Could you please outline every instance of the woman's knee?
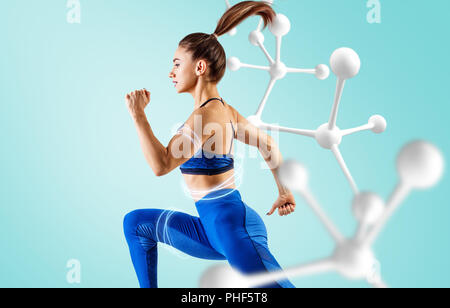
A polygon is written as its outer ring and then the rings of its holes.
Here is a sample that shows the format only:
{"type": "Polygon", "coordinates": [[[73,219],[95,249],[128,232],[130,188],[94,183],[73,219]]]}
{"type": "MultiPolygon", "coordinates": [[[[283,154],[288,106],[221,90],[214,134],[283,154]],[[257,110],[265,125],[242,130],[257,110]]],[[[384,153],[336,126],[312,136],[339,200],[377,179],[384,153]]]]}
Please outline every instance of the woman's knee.
{"type": "Polygon", "coordinates": [[[137,226],[138,225],[139,217],[140,210],[134,210],[125,215],[123,221],[123,227],[125,235],[127,235],[133,233],[137,226]]]}
{"type": "Polygon", "coordinates": [[[136,231],[139,226],[144,220],[148,221],[148,217],[150,213],[154,210],[150,209],[138,209],[130,212],[124,216],[123,223],[123,227],[125,235],[136,234],[136,231]]]}

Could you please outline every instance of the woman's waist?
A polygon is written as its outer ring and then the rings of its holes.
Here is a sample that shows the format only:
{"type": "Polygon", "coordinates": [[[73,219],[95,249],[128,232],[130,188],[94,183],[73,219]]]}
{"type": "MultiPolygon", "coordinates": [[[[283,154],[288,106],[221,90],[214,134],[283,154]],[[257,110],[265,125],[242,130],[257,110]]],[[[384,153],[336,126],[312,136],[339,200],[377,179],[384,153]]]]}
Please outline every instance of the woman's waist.
{"type": "Polygon", "coordinates": [[[234,173],[233,169],[224,172],[219,174],[210,175],[202,174],[183,174],[184,180],[187,186],[190,191],[207,192],[224,188],[234,188],[235,182],[234,173]]]}
{"type": "Polygon", "coordinates": [[[189,193],[190,193],[192,198],[195,202],[196,203],[200,201],[206,201],[217,200],[221,199],[227,195],[232,194],[230,193],[238,189],[236,187],[233,183],[232,185],[227,185],[220,188],[214,187],[210,189],[196,190],[189,189],[189,193]]]}
{"type": "Polygon", "coordinates": [[[196,199],[195,204],[198,210],[220,206],[230,206],[230,204],[236,204],[242,202],[242,198],[239,191],[236,187],[225,188],[215,189],[202,193],[202,196],[198,196],[196,199]]]}

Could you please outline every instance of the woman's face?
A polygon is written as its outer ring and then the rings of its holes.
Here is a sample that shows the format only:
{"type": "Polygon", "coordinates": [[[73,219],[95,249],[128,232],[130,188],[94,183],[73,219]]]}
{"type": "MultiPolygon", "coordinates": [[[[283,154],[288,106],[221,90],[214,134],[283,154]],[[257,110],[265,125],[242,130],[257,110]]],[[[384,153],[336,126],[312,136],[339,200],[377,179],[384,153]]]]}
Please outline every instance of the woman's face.
{"type": "Polygon", "coordinates": [[[169,74],[169,78],[173,78],[174,86],[178,93],[187,92],[194,87],[197,81],[198,77],[196,73],[195,67],[195,63],[192,61],[190,53],[186,52],[184,48],[178,47],[175,53],[172,70],[169,74]]]}

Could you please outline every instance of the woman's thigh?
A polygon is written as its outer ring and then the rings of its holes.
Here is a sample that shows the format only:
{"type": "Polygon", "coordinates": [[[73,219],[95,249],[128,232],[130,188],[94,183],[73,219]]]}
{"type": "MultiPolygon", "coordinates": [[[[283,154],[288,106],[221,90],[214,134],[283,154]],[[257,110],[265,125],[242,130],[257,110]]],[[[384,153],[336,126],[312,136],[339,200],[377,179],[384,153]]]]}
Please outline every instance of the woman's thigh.
{"type": "MultiPolygon", "coordinates": [[[[231,266],[243,273],[247,274],[281,270],[281,267],[268,248],[267,233],[264,223],[260,216],[252,209],[242,202],[241,207],[234,207],[234,216],[225,215],[217,226],[218,236],[221,242],[223,252],[231,266]]],[[[294,287],[289,281],[283,280],[263,287],[294,287]]]]}
{"type": "Polygon", "coordinates": [[[199,218],[185,213],[175,211],[158,209],[139,209],[131,212],[125,216],[124,223],[124,230],[128,240],[134,240],[138,241],[144,249],[149,249],[159,242],[169,245],[185,253],[194,257],[213,260],[225,260],[225,257],[214,249],[210,244],[203,226],[199,218]]]}

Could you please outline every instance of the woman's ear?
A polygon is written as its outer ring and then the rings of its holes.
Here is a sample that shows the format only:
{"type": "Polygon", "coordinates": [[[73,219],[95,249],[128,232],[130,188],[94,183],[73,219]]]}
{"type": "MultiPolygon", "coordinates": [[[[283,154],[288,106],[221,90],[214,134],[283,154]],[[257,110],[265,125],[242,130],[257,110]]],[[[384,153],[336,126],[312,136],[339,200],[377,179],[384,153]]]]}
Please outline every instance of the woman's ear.
{"type": "Polygon", "coordinates": [[[196,75],[199,76],[200,76],[206,73],[207,68],[207,64],[205,60],[200,60],[197,62],[196,69],[196,75]]]}

